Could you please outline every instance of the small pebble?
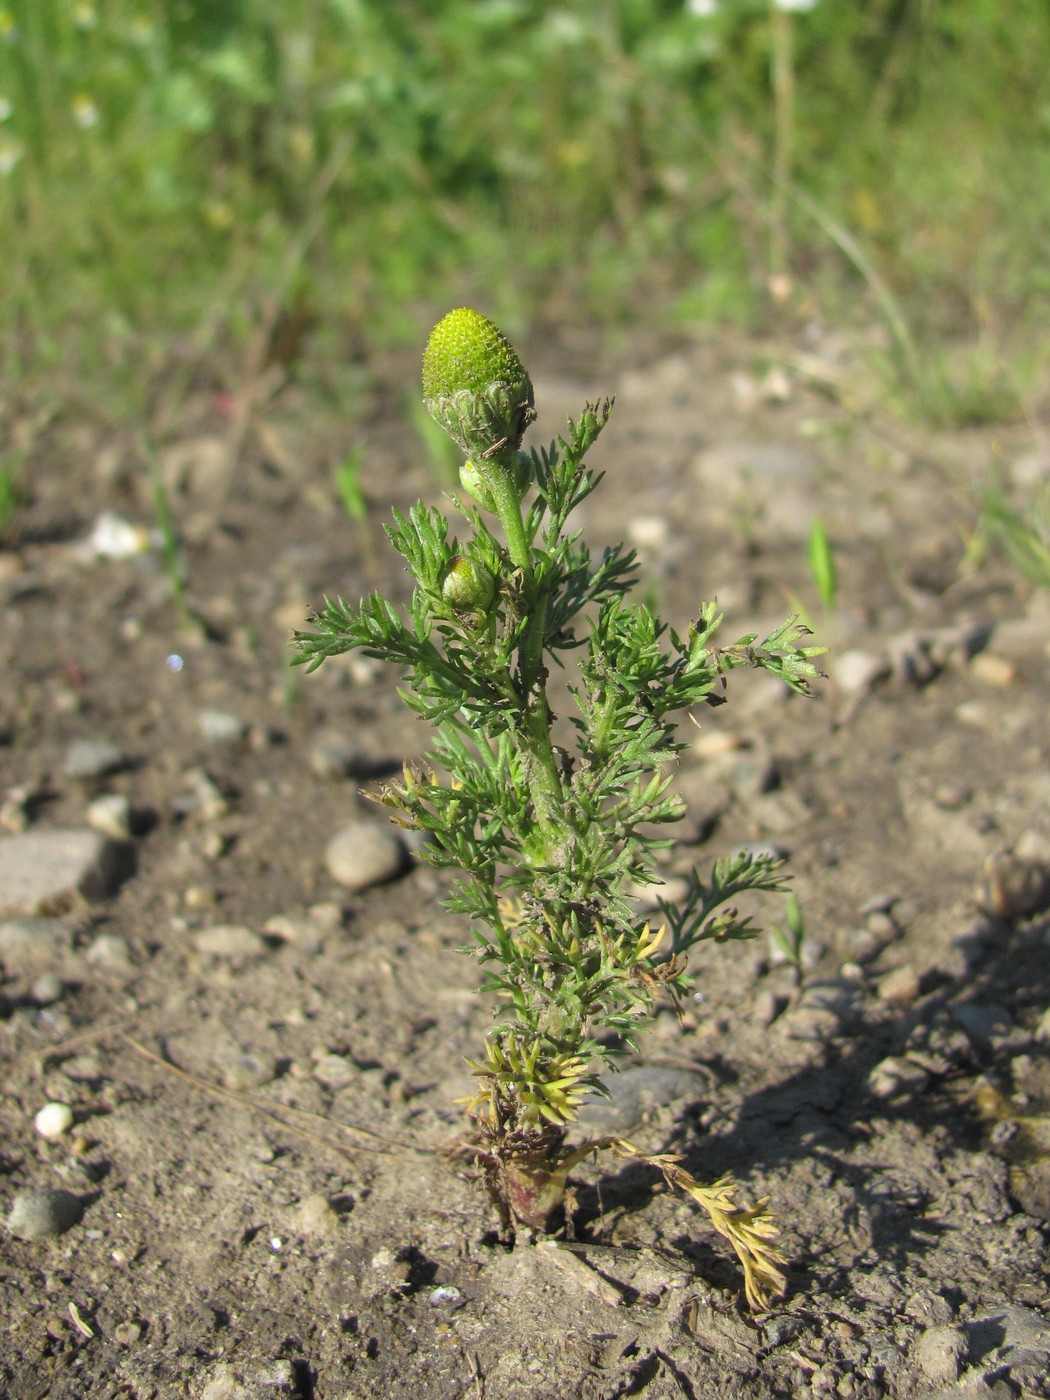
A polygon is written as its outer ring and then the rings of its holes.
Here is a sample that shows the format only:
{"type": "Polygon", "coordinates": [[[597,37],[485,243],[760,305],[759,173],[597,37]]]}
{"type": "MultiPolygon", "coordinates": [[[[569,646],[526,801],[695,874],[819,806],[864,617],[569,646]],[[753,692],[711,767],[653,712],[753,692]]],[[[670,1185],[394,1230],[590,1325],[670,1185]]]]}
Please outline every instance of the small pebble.
{"type": "Polygon", "coordinates": [[[82,1053],[63,1060],[61,1068],[63,1076],[76,1083],[99,1081],[103,1078],[101,1061],[96,1053],[82,1053]]]}
{"type": "Polygon", "coordinates": [[[241,1092],[253,1090],[271,1082],[277,1077],[279,1071],[277,1062],[274,1057],[249,1051],[244,1051],[222,1065],[222,1080],[225,1087],[241,1092]]]}
{"type": "Polygon", "coordinates": [[[303,1234],[326,1238],[335,1235],[340,1227],[340,1217],[323,1194],[316,1193],[305,1197],[298,1202],[293,1214],[296,1229],[303,1234]]]}
{"type": "Polygon", "coordinates": [[[1050,866],[1050,834],[1046,834],[1034,828],[1027,828],[1014,844],[1013,853],[1017,859],[1033,863],[1043,863],[1050,866]]]}
{"type": "Polygon", "coordinates": [[[106,793],[94,800],[87,809],[87,822],[90,827],[104,835],[119,841],[125,841],[130,838],[132,831],[132,815],[130,801],[126,795],[117,793],[106,793]]]}
{"type": "Polygon", "coordinates": [[[14,835],[26,831],[30,823],[30,806],[33,790],[24,784],[8,789],[0,803],[0,829],[14,835]]]}
{"type": "Polygon", "coordinates": [[[60,913],[76,905],[79,897],[94,901],[111,895],[128,872],[122,848],[92,829],[31,829],[19,835],[0,836],[0,916],[45,915],[60,913]]]}
{"type": "Polygon", "coordinates": [[[964,807],[972,800],[973,793],[971,788],[958,784],[942,784],[935,789],[934,796],[934,803],[943,810],[950,811],[959,810],[964,807]]]}
{"type": "Polygon", "coordinates": [[[178,816],[193,816],[205,822],[218,820],[229,812],[229,805],[221,790],[208,773],[201,769],[187,771],[183,779],[189,790],[175,798],[172,803],[173,809],[178,816]]]}
{"type": "Polygon", "coordinates": [[[438,1286],[428,1296],[428,1302],[431,1307],[440,1308],[457,1308],[464,1300],[461,1291],[453,1286],[438,1286]]]}
{"type": "Polygon", "coordinates": [[[126,559],[146,552],[150,546],[150,533],[143,527],[134,525],[115,512],[107,510],[98,515],[87,538],[75,546],[76,556],[87,562],[96,559],[126,559]]]}
{"type": "Polygon", "coordinates": [[[121,1322],[113,1330],[113,1338],[120,1345],[127,1348],[135,1346],[142,1337],[142,1328],[139,1324],[132,1322],[121,1322]]]}
{"type": "Polygon", "coordinates": [[[755,999],[754,1008],[754,1018],[758,1025],[767,1027],[773,1023],[782,1012],[786,1003],[786,999],[768,990],[759,993],[755,999]]]}
{"type": "Polygon", "coordinates": [[[976,892],[976,902],[980,911],[1005,921],[1027,917],[1050,907],[1050,866],[1043,862],[1026,859],[1009,852],[995,852],[985,860],[976,892]]]}
{"type": "Polygon", "coordinates": [[[197,718],[201,732],[206,741],[217,746],[229,745],[241,741],[247,730],[247,726],[240,718],[227,712],[209,709],[201,712],[197,718]]]}
{"type": "Polygon", "coordinates": [[[113,773],[126,766],[127,760],[123,750],[116,744],[106,740],[83,739],[74,741],[67,749],[63,764],[63,771],[67,777],[82,781],[90,781],[113,773]]]}
{"type": "Polygon", "coordinates": [[[1003,688],[1013,685],[1018,677],[1015,666],[1005,658],[983,651],[973,656],[970,662],[970,671],[973,677],[982,684],[1003,688]]]}
{"type": "Polygon", "coordinates": [[[958,1379],[966,1359],[968,1348],[967,1334],[958,1326],[939,1325],[928,1328],[917,1340],[912,1350],[912,1357],[921,1372],[930,1382],[940,1385],[954,1384],[958,1379]]]}
{"type": "Polygon", "coordinates": [[[904,1303],[904,1313],[928,1327],[950,1323],[956,1314],[951,1302],[940,1292],[932,1288],[922,1288],[911,1294],[904,1303]]]}
{"type": "Polygon", "coordinates": [[[336,933],[342,931],[344,924],[344,909],[334,901],[320,901],[310,906],[307,911],[309,919],[324,933],[336,933]]]}
{"type": "Polygon", "coordinates": [[[886,941],[879,938],[867,928],[850,928],[844,934],[842,940],[843,950],[853,962],[862,965],[874,959],[886,945],[886,941]]]}
{"type": "Polygon", "coordinates": [[[194,935],[193,941],[197,951],[206,955],[232,962],[245,962],[263,956],[267,950],[266,942],[257,934],[247,927],[234,925],[217,925],[200,931],[194,935]]]}
{"type": "Polygon", "coordinates": [[[30,1241],[59,1236],[78,1223],[83,1215],[83,1204],[78,1197],[63,1189],[34,1188],[21,1191],[14,1198],[6,1223],[10,1233],[23,1240],[30,1241]]]}
{"type": "Polygon", "coordinates": [[[924,1089],[930,1081],[930,1075],[921,1067],[902,1057],[888,1057],[875,1066],[869,1075],[867,1082],[869,1091],[876,1099],[889,1100],[908,1096],[924,1089]]]}
{"type": "Polygon", "coordinates": [[[921,983],[919,975],[910,964],[905,964],[890,972],[879,981],[877,994],[880,1001],[890,1006],[903,1006],[911,1004],[920,994],[921,983]]]}
{"type": "Polygon", "coordinates": [[[213,828],[204,833],[201,843],[201,855],[210,862],[218,861],[226,852],[228,848],[228,839],[224,834],[213,828]]]}
{"type": "Polygon", "coordinates": [[[34,1116],[34,1127],[38,1134],[49,1140],[56,1140],[69,1131],[74,1122],[74,1114],[68,1104],[57,1102],[48,1102],[34,1116]]]}
{"type": "Polygon", "coordinates": [[[411,1282],[411,1262],[402,1256],[401,1251],[395,1251],[388,1247],[383,1247],[372,1257],[371,1266],[374,1271],[381,1276],[384,1286],[393,1292],[402,1293],[408,1290],[411,1282]]]}
{"type": "Polygon", "coordinates": [[[323,1052],[315,1058],[313,1074],[318,1081],[330,1089],[337,1090],[357,1081],[360,1077],[360,1071],[348,1056],[323,1052]]]}
{"type": "Polygon", "coordinates": [[[300,916],[275,915],[264,924],[264,932],[271,937],[275,937],[308,953],[319,953],[323,946],[322,932],[316,923],[308,918],[300,916]]]}
{"type": "Polygon", "coordinates": [[[211,1372],[211,1379],[199,1394],[199,1400],[277,1400],[283,1396],[292,1397],[302,1395],[291,1362],[282,1359],[274,1361],[239,1363],[237,1367],[224,1362],[211,1372]]]}
{"type": "Polygon", "coordinates": [[[60,977],[52,973],[44,973],[33,981],[30,990],[30,996],[35,1003],[40,1006],[47,1006],[52,1005],[61,999],[65,992],[65,984],[60,977]]]}
{"type": "Polygon", "coordinates": [[[330,874],[338,883],[351,890],[359,890],[391,880],[404,870],[407,858],[404,846],[397,836],[389,827],[373,822],[362,821],[351,824],[331,838],[325,851],[325,862],[330,874]]]}
{"type": "Polygon", "coordinates": [[[131,947],[126,938],[121,935],[112,933],[104,933],[97,936],[88,947],[85,956],[87,961],[93,965],[117,971],[129,970],[132,965],[131,947]]]}
{"type": "Polygon", "coordinates": [[[897,935],[899,930],[895,921],[889,913],[881,910],[876,910],[868,915],[866,921],[868,930],[884,943],[893,940],[897,935]]]}

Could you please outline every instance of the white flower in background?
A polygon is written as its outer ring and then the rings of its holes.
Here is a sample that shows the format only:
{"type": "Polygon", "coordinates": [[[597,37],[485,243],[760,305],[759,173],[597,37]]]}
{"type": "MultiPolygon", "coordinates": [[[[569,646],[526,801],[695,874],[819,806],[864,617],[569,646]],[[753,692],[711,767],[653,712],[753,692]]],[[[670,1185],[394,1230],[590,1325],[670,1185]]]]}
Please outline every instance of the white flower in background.
{"type": "Polygon", "coordinates": [[[11,116],[13,112],[13,106],[10,100],[6,97],[0,96],[0,122],[7,121],[11,116]]]}
{"type": "Polygon", "coordinates": [[[99,108],[93,99],[87,94],[81,93],[74,98],[71,107],[74,122],[83,129],[89,129],[97,126],[100,118],[99,108]]]}
{"type": "Polygon", "coordinates": [[[687,13],[696,17],[705,18],[711,17],[717,12],[718,0],[686,0],[685,9],[687,13]]]}
{"type": "Polygon", "coordinates": [[[24,149],[19,143],[7,141],[0,141],[0,177],[9,175],[14,169],[24,154],[24,149]]]}
{"type": "Polygon", "coordinates": [[[817,0],[773,0],[775,8],[787,12],[807,12],[815,8],[817,0]]]}

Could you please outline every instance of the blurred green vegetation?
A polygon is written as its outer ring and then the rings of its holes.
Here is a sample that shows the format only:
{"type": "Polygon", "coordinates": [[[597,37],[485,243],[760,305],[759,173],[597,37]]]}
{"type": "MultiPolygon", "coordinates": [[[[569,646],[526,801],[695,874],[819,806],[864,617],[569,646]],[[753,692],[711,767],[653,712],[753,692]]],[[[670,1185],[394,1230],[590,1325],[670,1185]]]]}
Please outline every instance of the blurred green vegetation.
{"type": "Polygon", "coordinates": [[[0,217],[5,255],[0,272],[0,340],[8,379],[57,369],[83,377],[135,375],[179,335],[202,346],[309,329],[313,349],[330,357],[417,336],[432,311],[472,298],[510,327],[575,308],[590,316],[626,321],[643,305],[672,321],[754,324],[776,307],[769,290],[807,300],[828,315],[871,320],[893,308],[920,345],[970,339],[1022,360],[1050,303],[1050,7],[1045,0],[779,0],[598,0],[582,6],[514,0],[0,0],[0,217]]]}

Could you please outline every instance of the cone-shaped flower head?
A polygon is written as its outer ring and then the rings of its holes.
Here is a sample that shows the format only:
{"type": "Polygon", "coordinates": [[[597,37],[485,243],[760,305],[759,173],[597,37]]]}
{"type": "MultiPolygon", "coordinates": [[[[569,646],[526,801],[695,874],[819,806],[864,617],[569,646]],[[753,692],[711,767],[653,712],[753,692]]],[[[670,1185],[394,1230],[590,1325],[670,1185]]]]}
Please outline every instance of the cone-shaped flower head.
{"type": "Polygon", "coordinates": [[[513,346],[490,320],[468,307],[450,311],[433,329],[424,352],[422,377],[425,408],[470,458],[487,459],[516,453],[525,429],[535,417],[533,385],[513,346]]]}

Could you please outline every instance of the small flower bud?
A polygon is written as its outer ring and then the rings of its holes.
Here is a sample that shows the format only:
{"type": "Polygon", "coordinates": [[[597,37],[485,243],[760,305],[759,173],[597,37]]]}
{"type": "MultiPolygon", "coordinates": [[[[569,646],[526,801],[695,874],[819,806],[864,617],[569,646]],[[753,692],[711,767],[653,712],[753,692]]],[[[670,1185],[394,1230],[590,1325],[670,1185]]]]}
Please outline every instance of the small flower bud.
{"type": "Polygon", "coordinates": [[[494,584],[491,574],[481,565],[463,556],[455,556],[452,561],[442,583],[442,597],[456,612],[484,612],[494,597],[494,584]]]}
{"type": "MultiPolygon", "coordinates": [[[[459,470],[460,482],[465,492],[482,508],[493,513],[497,513],[497,508],[490,489],[485,480],[483,472],[472,459],[468,459],[459,470]]],[[[519,450],[516,454],[513,466],[513,474],[519,497],[530,487],[532,475],[532,459],[530,455],[519,450]]],[[[490,471],[505,470],[504,466],[493,462],[489,467],[490,471]]]]}
{"type": "Polygon", "coordinates": [[[496,513],[496,506],[489,489],[485,482],[481,472],[473,460],[468,459],[459,470],[460,481],[463,488],[472,499],[485,510],[496,513]]]}
{"type": "Polygon", "coordinates": [[[492,457],[506,448],[509,455],[517,450],[526,427],[535,419],[533,385],[513,346],[490,320],[467,307],[450,311],[433,329],[424,352],[422,378],[425,407],[433,418],[471,458],[492,457]]]}

